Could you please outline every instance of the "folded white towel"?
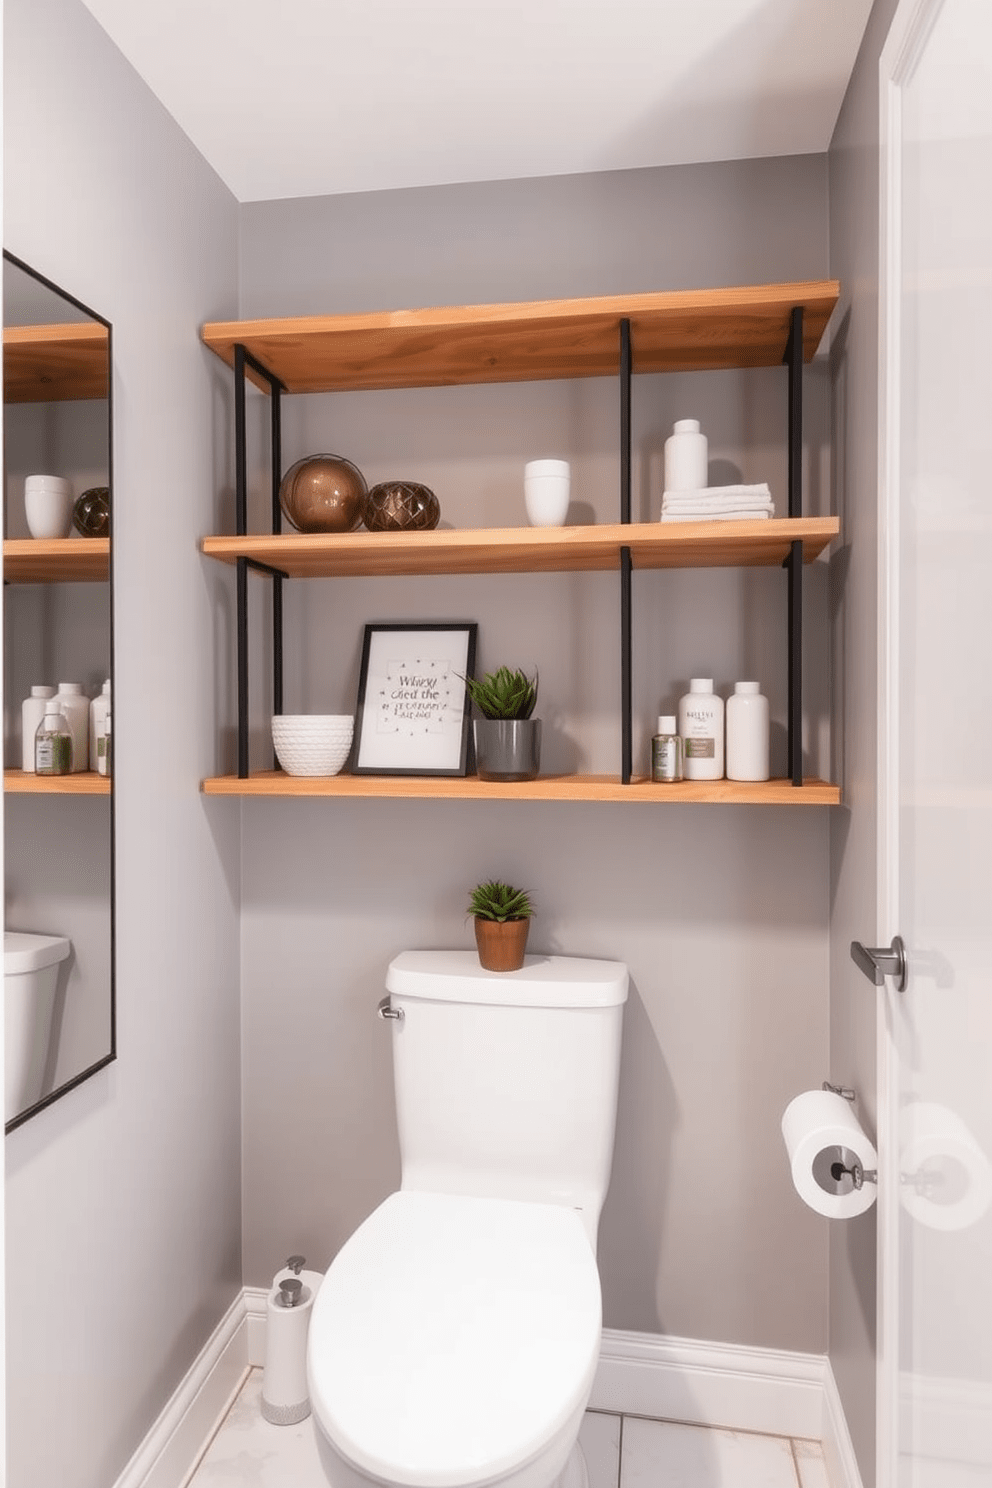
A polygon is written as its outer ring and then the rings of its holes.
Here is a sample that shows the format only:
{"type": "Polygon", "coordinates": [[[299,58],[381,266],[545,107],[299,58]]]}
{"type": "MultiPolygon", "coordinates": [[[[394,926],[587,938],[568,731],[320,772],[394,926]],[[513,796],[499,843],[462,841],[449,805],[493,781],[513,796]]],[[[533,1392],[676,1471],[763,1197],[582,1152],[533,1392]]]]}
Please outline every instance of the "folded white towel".
{"type": "Polygon", "coordinates": [[[762,499],[767,500],[772,499],[768,483],[746,485],[728,485],[688,490],[664,491],[665,501],[674,501],[723,500],[738,498],[747,501],[762,499]]]}
{"type": "Polygon", "coordinates": [[[664,522],[699,522],[768,519],[773,513],[767,510],[747,509],[733,509],[725,511],[706,510],[702,511],[663,511],[660,520],[664,522]]]}
{"type": "Polygon", "coordinates": [[[738,512],[753,512],[769,516],[774,515],[774,507],[770,501],[765,501],[748,503],[737,500],[704,502],[673,502],[665,500],[662,505],[662,513],[713,515],[738,512]]]}

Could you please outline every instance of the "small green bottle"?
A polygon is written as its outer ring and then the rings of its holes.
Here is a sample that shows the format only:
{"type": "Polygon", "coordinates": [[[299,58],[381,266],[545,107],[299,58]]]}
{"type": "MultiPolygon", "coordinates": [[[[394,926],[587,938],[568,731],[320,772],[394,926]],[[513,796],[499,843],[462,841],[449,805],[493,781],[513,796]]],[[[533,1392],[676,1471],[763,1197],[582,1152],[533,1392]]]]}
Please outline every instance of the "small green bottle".
{"type": "Polygon", "coordinates": [[[72,733],[66,716],[60,709],[57,698],[46,701],[46,710],[35,736],[35,771],[37,775],[50,776],[69,774],[72,770],[72,733]]]}

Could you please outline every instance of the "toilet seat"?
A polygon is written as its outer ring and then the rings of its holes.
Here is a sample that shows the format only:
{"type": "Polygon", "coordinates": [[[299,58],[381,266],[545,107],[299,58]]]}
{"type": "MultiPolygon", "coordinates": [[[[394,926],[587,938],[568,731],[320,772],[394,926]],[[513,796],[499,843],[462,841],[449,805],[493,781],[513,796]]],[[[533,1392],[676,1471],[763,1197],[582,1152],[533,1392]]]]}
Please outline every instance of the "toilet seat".
{"type": "Polygon", "coordinates": [[[596,1263],[581,1216],[572,1209],[550,1205],[403,1190],[390,1196],[351,1237],[329,1268],[315,1302],[309,1333],[308,1374],[312,1409],[318,1425],[337,1451],[368,1476],[410,1488],[466,1488],[509,1473],[534,1457],[584,1408],[598,1359],[601,1331],[601,1294],[596,1263]]]}

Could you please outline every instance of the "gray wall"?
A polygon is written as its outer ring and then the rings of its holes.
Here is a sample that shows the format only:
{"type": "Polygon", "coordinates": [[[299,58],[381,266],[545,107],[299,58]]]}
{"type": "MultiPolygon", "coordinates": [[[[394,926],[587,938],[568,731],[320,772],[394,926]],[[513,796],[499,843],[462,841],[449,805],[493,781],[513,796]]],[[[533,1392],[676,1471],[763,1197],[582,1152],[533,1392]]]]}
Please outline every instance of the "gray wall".
{"type": "Polygon", "coordinates": [[[117,828],[119,1060],[16,1132],[6,1142],[8,1474],[14,1488],[106,1488],[116,1477],[241,1286],[238,952],[238,823],[236,808],[204,804],[197,782],[213,769],[218,718],[223,727],[229,692],[216,684],[210,653],[213,631],[230,625],[227,588],[196,556],[195,536],[219,525],[214,496],[228,472],[214,465],[228,446],[229,381],[196,343],[199,322],[236,313],[237,212],[232,199],[77,0],[6,0],[4,15],[4,245],[111,319],[114,324],[117,828]]]}
{"type": "MultiPolygon", "coordinates": [[[[481,875],[521,881],[537,898],[532,948],[625,959],[631,968],[614,1177],[599,1243],[607,1326],[821,1352],[827,1344],[827,1227],[801,1204],[790,1184],[778,1123],[789,1097],[824,1078],[828,1056],[828,820],[816,809],[630,808],[622,805],[256,801],[243,806],[244,1281],[260,1286],[292,1248],[322,1266],[398,1177],[387,1037],[373,1014],[389,956],[406,946],[469,945],[466,894],[481,875]]],[[[826,159],[816,157],[248,205],[241,209],[241,313],[249,317],[813,278],[827,273],[826,159]]],[[[480,665],[538,665],[548,769],[619,770],[618,592],[615,576],[588,575],[292,584],[287,593],[287,710],[351,711],[363,621],[465,617],[480,621],[480,665]]],[[[570,458],[580,520],[615,520],[618,484],[617,388],[610,380],[298,398],[286,403],[283,462],[327,448],[352,457],[371,481],[401,474],[428,481],[452,525],[523,524],[522,463],[536,454],[570,458]]],[[[740,676],[759,676],[771,696],[780,769],[785,676],[783,576],[776,572],[635,575],[635,765],[643,771],[655,715],[671,709],[691,674],[712,674],[724,691],[740,676]]],[[[785,373],[779,370],[636,380],[634,514],[656,519],[661,505],[661,448],[675,418],[700,414],[710,437],[713,479],[767,479],[785,502],[785,373]]],[[[827,565],[810,573],[808,763],[827,771],[827,565]]],[[[829,502],[827,379],[821,367],[810,372],[806,462],[812,511],[829,502]]],[[[265,763],[265,586],[257,585],[256,763],[265,763]]],[[[263,399],[251,408],[256,515],[263,522],[263,399]]]]}
{"type": "MultiPolygon", "coordinates": [[[[878,541],[877,518],[878,298],[878,60],[897,0],[876,0],[830,149],[830,268],[842,284],[842,301],[836,313],[831,359],[836,505],[841,518],[842,542],[831,563],[831,586],[835,775],[843,785],[844,806],[830,816],[831,1079],[857,1089],[861,1121],[874,1133],[876,1116],[876,1003],[849,957],[849,942],[874,934],[876,925],[876,836],[875,832],[877,723],[876,626],[878,541]]],[[[851,1224],[830,1226],[830,1356],[866,1488],[875,1482],[875,1307],[876,1228],[874,1208],[851,1224]]]]}

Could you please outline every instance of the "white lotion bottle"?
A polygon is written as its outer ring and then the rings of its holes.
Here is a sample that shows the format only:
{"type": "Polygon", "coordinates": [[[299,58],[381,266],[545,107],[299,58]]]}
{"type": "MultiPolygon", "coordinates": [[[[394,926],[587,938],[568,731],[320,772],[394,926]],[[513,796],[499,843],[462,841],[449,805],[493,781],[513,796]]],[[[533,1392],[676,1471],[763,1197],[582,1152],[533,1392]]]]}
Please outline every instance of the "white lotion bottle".
{"type": "Polygon", "coordinates": [[[761,694],[759,682],[743,681],[735,684],[734,694],[728,699],[726,707],[726,771],[728,779],[743,781],[763,781],[769,779],[769,707],[767,698],[761,694]]]}
{"type": "Polygon", "coordinates": [[[56,696],[59,708],[65,716],[69,725],[72,737],[72,773],[86,771],[89,766],[89,700],[83,692],[81,684],[76,683],[60,682],[56,696]]]}
{"type": "Polygon", "coordinates": [[[686,780],[722,780],[724,773],[724,701],[713,692],[713,680],[709,678],[691,678],[690,691],[680,699],[678,713],[678,729],[683,741],[683,773],[686,780]]]}
{"type": "Polygon", "coordinates": [[[45,714],[45,702],[55,696],[55,689],[49,686],[33,685],[30,696],[22,701],[22,772],[27,773],[35,773],[35,740],[38,728],[45,714]]]}
{"type": "Polygon", "coordinates": [[[103,684],[102,691],[91,700],[89,706],[89,760],[91,769],[97,769],[99,773],[104,773],[99,766],[99,739],[106,731],[106,723],[111,704],[111,684],[109,678],[103,684]]]}
{"type": "Polygon", "coordinates": [[[700,421],[691,419],[675,421],[673,433],[665,442],[664,459],[664,480],[665,492],[690,492],[706,488],[708,481],[708,438],[701,433],[700,421]]]}

